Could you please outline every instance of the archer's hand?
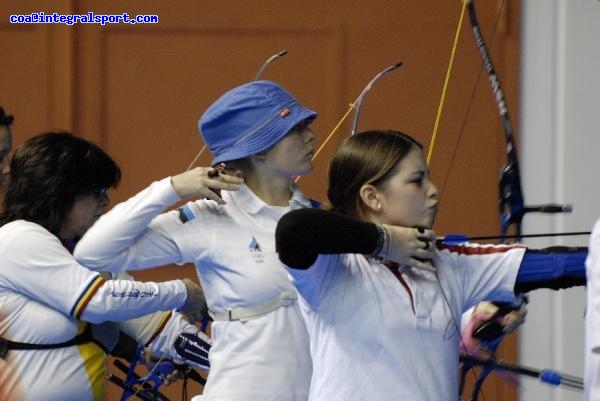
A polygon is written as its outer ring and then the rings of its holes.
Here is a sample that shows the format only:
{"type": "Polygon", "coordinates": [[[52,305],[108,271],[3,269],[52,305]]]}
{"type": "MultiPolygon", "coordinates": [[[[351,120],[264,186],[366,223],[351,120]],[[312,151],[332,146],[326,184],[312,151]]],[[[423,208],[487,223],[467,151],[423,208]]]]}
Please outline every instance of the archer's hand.
{"type": "Polygon", "coordinates": [[[199,197],[212,200],[222,205],[227,203],[220,196],[220,190],[235,191],[240,190],[240,185],[245,181],[237,175],[226,174],[223,170],[219,170],[215,175],[215,169],[208,167],[198,167],[174,176],[171,179],[172,186],[179,196],[183,199],[191,197],[199,197]]]}
{"type": "Polygon", "coordinates": [[[201,321],[203,317],[207,314],[208,310],[204,294],[200,286],[191,280],[186,278],[183,281],[185,285],[187,293],[187,297],[184,305],[179,310],[184,313],[193,325],[196,321],[201,321]]]}
{"type": "MultiPolygon", "coordinates": [[[[501,330],[504,335],[512,332],[519,326],[524,323],[527,312],[526,304],[522,303],[518,309],[513,309],[509,311],[503,310],[497,305],[492,302],[485,301],[479,303],[475,308],[472,319],[475,324],[475,329],[480,328],[483,324],[492,322],[498,326],[498,330],[501,330]]],[[[477,335],[477,333],[472,334],[477,335]]]]}
{"type": "Polygon", "coordinates": [[[405,266],[409,266],[430,271],[435,271],[432,261],[434,254],[435,241],[436,237],[435,233],[431,230],[388,225],[383,226],[388,229],[391,236],[391,241],[387,255],[380,255],[387,259],[405,266]]]}
{"type": "Polygon", "coordinates": [[[524,323],[527,313],[527,309],[525,304],[521,305],[520,309],[512,311],[503,316],[500,322],[503,328],[504,333],[510,333],[517,329],[520,325],[524,323]]]}
{"type": "Polygon", "coordinates": [[[463,351],[471,354],[475,353],[486,354],[485,348],[482,344],[482,341],[493,341],[505,334],[511,333],[513,331],[524,322],[527,311],[525,303],[522,304],[519,309],[503,312],[500,307],[491,302],[483,301],[476,305],[470,318],[468,323],[462,332],[462,341],[463,351]]]}

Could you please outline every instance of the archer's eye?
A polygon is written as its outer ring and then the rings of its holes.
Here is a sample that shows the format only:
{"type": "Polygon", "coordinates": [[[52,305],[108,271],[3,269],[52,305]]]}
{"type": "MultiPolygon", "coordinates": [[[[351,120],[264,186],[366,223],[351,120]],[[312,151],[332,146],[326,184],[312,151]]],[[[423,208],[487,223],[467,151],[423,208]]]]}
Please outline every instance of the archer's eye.
{"type": "Polygon", "coordinates": [[[424,179],[423,177],[419,177],[414,179],[408,182],[412,183],[410,184],[414,184],[418,186],[418,187],[422,187],[423,185],[424,179]]]}

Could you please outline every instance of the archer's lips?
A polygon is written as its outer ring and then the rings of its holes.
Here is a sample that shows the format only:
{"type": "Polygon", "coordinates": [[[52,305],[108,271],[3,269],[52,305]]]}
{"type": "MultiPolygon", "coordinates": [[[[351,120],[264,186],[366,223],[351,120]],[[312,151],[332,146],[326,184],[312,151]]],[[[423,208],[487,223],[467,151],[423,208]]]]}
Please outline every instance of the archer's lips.
{"type": "Polygon", "coordinates": [[[436,204],[432,206],[427,209],[428,213],[432,215],[432,216],[436,216],[438,209],[438,205],[436,202],[436,204]]]}

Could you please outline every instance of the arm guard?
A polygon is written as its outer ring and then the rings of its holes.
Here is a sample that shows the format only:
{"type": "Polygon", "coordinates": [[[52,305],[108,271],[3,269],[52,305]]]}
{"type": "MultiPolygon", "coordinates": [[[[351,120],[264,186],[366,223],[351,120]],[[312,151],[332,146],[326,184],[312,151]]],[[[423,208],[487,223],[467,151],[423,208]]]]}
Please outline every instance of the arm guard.
{"type": "Polygon", "coordinates": [[[522,293],[541,288],[547,288],[556,290],[567,288],[574,286],[584,286],[586,283],[586,276],[585,261],[587,257],[587,247],[571,247],[558,246],[535,250],[527,249],[520,266],[515,285],[515,293],[522,293]]]}
{"type": "Polygon", "coordinates": [[[380,236],[376,224],[365,222],[332,212],[318,209],[298,209],[290,212],[283,216],[278,223],[275,235],[276,239],[276,247],[281,261],[288,266],[299,269],[307,269],[315,262],[319,254],[361,253],[370,255],[377,247],[380,236]]]}
{"type": "Polygon", "coordinates": [[[176,351],[180,356],[183,359],[188,363],[190,363],[208,372],[210,366],[208,356],[209,351],[211,346],[209,337],[202,332],[195,333],[197,334],[187,333],[183,333],[178,336],[174,346],[176,351]]]}

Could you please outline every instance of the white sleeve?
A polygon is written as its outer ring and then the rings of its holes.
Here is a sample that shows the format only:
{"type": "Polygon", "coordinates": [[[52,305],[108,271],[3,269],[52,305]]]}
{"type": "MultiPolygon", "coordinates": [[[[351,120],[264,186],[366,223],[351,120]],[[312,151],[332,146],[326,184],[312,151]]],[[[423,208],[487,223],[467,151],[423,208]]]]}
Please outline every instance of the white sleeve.
{"type": "Polygon", "coordinates": [[[524,246],[492,245],[467,244],[451,251],[445,250],[441,253],[449,252],[460,275],[460,280],[464,293],[464,304],[465,310],[474,306],[479,302],[485,300],[491,300],[507,302],[513,302],[515,298],[514,291],[514,285],[520,264],[526,249],[524,246]]]}
{"type": "MultiPolygon", "coordinates": [[[[159,357],[164,356],[181,359],[181,357],[175,350],[175,342],[180,334],[184,333],[197,334],[200,330],[183,318],[181,314],[173,311],[166,312],[157,312],[137,318],[123,321],[117,323],[118,329],[132,338],[136,340],[137,343],[149,348],[152,354],[159,357]]],[[[130,280],[134,278],[130,274],[123,272],[118,274],[113,278],[130,280]]]]}
{"type": "Polygon", "coordinates": [[[293,284],[311,308],[317,310],[321,302],[325,298],[335,285],[342,281],[342,277],[347,274],[351,274],[351,270],[348,266],[350,254],[320,254],[314,264],[307,269],[295,269],[287,266],[288,272],[292,279],[293,284]]]}
{"type": "Polygon", "coordinates": [[[596,222],[591,235],[588,254],[586,261],[587,291],[586,325],[590,326],[585,331],[590,334],[586,340],[590,349],[596,353],[600,353],[600,220],[596,222]]]}
{"type": "Polygon", "coordinates": [[[110,320],[114,321],[132,318],[160,310],[168,310],[182,306],[187,298],[186,286],[180,279],[162,283],[143,283],[134,281],[116,280],[107,281],[97,273],[79,265],[57,238],[36,224],[26,223],[14,229],[8,238],[4,236],[2,246],[3,262],[0,266],[0,284],[26,296],[33,300],[44,304],[66,315],[94,323],[110,320]]]}
{"type": "Polygon", "coordinates": [[[153,355],[162,355],[165,353],[172,358],[179,357],[174,348],[175,339],[182,333],[190,333],[195,334],[199,330],[185,320],[180,314],[172,311],[166,312],[157,312],[137,318],[124,321],[118,323],[118,329],[133,338],[140,344],[150,348],[153,355]]]}
{"type": "MultiPolygon", "coordinates": [[[[171,184],[170,177],[154,183],[128,200],[117,205],[97,221],[86,233],[76,246],[74,253],[75,258],[83,265],[95,271],[108,271],[115,272],[148,268],[173,263],[181,263],[181,257],[179,249],[166,230],[161,230],[155,225],[150,224],[154,218],[180,199],[171,184]]],[[[170,218],[176,218],[176,214],[171,214],[170,218]]]]}
{"type": "Polygon", "coordinates": [[[69,314],[80,320],[96,323],[107,321],[121,321],[147,315],[159,311],[166,311],[180,307],[185,303],[187,296],[185,284],[180,280],[175,280],[157,283],[153,282],[143,282],[123,280],[104,280],[100,275],[91,281],[78,296],[69,314]]]}

